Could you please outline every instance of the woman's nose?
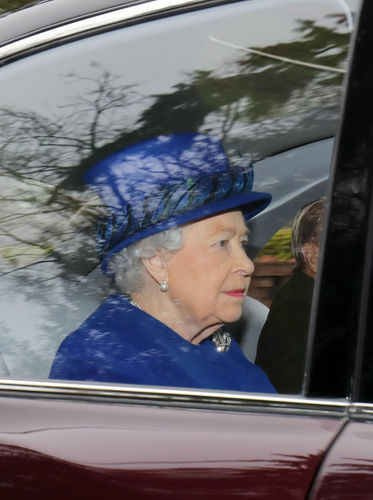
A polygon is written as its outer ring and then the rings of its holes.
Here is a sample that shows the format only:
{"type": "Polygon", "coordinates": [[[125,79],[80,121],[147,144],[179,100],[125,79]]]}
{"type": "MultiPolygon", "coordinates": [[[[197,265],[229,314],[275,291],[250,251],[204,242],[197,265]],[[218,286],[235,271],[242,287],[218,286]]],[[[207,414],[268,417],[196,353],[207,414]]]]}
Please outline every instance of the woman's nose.
{"type": "Polygon", "coordinates": [[[253,261],[248,257],[244,248],[240,245],[239,260],[237,263],[237,270],[242,274],[246,276],[250,276],[253,274],[255,266],[254,265],[253,261]]]}

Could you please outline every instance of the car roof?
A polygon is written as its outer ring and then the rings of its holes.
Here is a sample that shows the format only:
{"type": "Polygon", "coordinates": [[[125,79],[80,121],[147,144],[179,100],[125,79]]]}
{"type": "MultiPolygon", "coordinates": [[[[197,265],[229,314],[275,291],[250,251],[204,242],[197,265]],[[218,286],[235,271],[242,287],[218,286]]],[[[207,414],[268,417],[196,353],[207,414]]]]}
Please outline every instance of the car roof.
{"type": "Polygon", "coordinates": [[[143,1],[119,0],[40,0],[15,11],[7,11],[0,16],[0,46],[8,43],[45,30],[84,18],[114,10],[119,7],[123,7],[141,3],[143,1]]]}

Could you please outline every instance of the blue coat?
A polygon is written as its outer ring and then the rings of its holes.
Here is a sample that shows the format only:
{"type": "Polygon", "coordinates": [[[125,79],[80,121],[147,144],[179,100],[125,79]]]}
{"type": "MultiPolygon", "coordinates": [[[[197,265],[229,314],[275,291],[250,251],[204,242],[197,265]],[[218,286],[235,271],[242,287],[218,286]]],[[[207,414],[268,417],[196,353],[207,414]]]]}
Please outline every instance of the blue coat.
{"type": "Polygon", "coordinates": [[[236,342],[232,338],[232,343],[228,352],[218,352],[209,338],[198,345],[191,344],[158,320],[132,305],[122,295],[112,295],[75,331],[68,336],[60,345],[51,369],[50,378],[86,381],[95,381],[149,385],[184,387],[273,393],[275,390],[262,370],[247,360],[236,342]]]}

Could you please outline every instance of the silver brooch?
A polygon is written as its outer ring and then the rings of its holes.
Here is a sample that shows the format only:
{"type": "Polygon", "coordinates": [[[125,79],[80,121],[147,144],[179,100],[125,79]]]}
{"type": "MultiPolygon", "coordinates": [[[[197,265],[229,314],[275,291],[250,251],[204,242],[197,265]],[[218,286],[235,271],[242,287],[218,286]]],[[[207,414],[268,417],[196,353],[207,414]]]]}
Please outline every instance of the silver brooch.
{"type": "Polygon", "coordinates": [[[211,340],[215,347],[218,352],[228,352],[231,344],[231,337],[229,333],[220,329],[219,329],[212,335],[211,340]]]}

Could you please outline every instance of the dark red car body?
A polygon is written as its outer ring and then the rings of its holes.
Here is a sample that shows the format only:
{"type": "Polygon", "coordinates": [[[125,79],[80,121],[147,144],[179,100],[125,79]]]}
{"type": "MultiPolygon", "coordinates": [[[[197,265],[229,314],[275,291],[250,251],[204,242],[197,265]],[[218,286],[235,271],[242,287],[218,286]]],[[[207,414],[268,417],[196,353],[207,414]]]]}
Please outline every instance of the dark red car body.
{"type": "Polygon", "coordinates": [[[243,400],[239,409],[225,408],[215,410],[190,408],[166,408],[126,404],[122,405],[53,401],[29,401],[5,398],[2,405],[4,422],[1,438],[1,476],[2,494],[11,496],[17,490],[17,498],[43,497],[66,498],[122,498],[123,494],[128,498],[268,498],[292,499],[305,498],[327,450],[344,427],[343,404],[338,410],[325,407],[325,412],[315,409],[312,415],[296,416],[302,405],[283,401],[286,411],[276,408],[273,415],[259,408],[242,410],[243,400]]]}
{"type": "MultiPolygon", "coordinates": [[[[371,369],[371,325],[373,222],[372,204],[373,126],[373,64],[371,56],[373,8],[370,0],[365,0],[351,47],[349,72],[345,80],[344,107],[333,157],[332,180],[329,194],[331,201],[312,318],[309,352],[302,395],[270,395],[107,384],[63,382],[4,376],[0,381],[0,499],[11,499],[198,499],[323,500],[366,500],[373,497],[373,402],[371,369]]],[[[0,63],[5,68],[20,64],[34,54],[81,39],[85,40],[124,25],[124,20],[97,24],[97,16],[134,6],[140,8],[139,14],[126,23],[142,26],[149,20],[224,6],[227,2],[185,2],[180,5],[168,3],[141,14],[141,8],[153,3],[94,2],[87,11],[70,3],[51,0],[3,17],[0,21],[0,63]],[[70,31],[69,25],[92,18],[96,25],[70,31]],[[53,32],[58,38],[42,38],[43,33],[53,32]]]]}

